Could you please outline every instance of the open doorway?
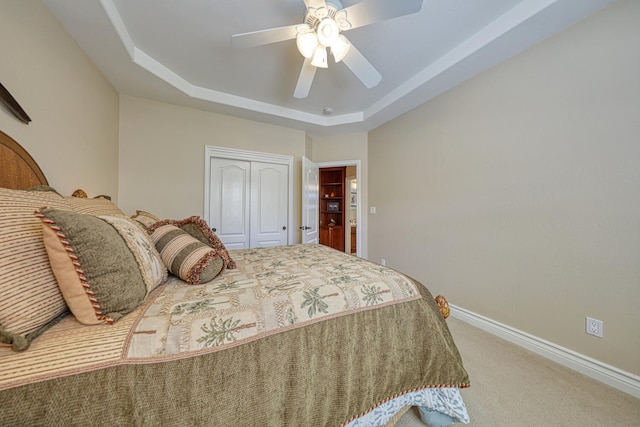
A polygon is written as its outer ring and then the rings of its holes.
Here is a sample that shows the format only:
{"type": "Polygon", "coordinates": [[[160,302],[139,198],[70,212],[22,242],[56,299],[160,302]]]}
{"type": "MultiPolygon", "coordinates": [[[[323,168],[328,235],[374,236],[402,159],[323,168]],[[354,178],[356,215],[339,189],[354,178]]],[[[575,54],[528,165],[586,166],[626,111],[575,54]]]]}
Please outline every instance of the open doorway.
{"type": "MultiPolygon", "coordinates": [[[[361,176],[360,160],[353,160],[349,161],[341,161],[317,163],[319,170],[330,168],[345,168],[343,183],[344,187],[343,198],[344,202],[343,206],[345,218],[343,231],[344,247],[344,252],[353,254],[357,256],[361,256],[362,227],[357,227],[361,222],[361,176]]],[[[324,194],[319,194],[319,197],[324,197],[324,194]]]]}

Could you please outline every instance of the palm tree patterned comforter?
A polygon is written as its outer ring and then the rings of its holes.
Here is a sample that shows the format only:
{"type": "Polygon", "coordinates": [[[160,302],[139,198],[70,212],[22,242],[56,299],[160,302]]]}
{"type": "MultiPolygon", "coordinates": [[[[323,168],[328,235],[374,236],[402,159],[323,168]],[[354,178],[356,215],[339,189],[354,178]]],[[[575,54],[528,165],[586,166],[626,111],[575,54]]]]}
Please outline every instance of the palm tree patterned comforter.
{"type": "MultiPolygon", "coordinates": [[[[173,279],[153,291],[142,306],[112,325],[83,326],[70,315],[44,333],[27,352],[0,351],[0,425],[94,425],[98,419],[103,425],[159,426],[338,426],[357,421],[373,411],[395,413],[387,404],[428,391],[436,391],[437,399],[447,407],[458,407],[455,389],[469,386],[469,379],[456,345],[433,297],[426,287],[392,270],[320,245],[293,246],[231,252],[239,267],[208,283],[194,286],[173,279]]],[[[409,404],[426,405],[425,400],[409,404]]]]}
{"type": "Polygon", "coordinates": [[[198,286],[189,285],[175,278],[158,294],[153,297],[134,329],[128,348],[127,357],[132,359],[151,357],[186,357],[192,352],[208,352],[220,350],[273,334],[300,327],[329,318],[421,298],[414,283],[407,277],[393,270],[320,245],[292,245],[234,251],[233,257],[238,265],[237,269],[227,270],[215,280],[198,286]]]}

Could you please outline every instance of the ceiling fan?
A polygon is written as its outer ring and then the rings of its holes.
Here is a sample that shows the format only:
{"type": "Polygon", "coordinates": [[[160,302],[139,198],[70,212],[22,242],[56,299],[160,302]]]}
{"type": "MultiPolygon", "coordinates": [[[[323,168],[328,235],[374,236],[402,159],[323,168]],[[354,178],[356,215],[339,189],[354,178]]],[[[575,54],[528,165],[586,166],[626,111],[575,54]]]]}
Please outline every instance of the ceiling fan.
{"type": "Polygon", "coordinates": [[[292,39],[296,39],[298,49],[305,58],[294,93],[295,98],[304,98],[308,96],[317,68],[327,68],[327,48],[329,48],[336,62],[342,61],[358,78],[368,88],[376,87],[382,77],[369,61],[355,48],[341,32],[401,16],[418,12],[422,6],[422,0],[366,0],[344,9],[339,0],[304,0],[306,11],[303,23],[258,31],[232,35],[232,42],[234,46],[243,48],[269,44],[292,39]]]}

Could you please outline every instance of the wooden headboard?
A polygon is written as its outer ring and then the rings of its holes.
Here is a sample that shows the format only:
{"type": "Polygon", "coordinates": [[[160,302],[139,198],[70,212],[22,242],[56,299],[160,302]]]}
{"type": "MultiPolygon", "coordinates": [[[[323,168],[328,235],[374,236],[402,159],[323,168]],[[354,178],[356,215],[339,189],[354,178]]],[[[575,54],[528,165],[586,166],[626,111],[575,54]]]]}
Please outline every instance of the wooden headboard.
{"type": "Polygon", "coordinates": [[[0,187],[15,189],[25,189],[39,185],[48,185],[48,182],[44,174],[38,165],[28,152],[18,143],[4,132],[0,131],[0,187]]]}

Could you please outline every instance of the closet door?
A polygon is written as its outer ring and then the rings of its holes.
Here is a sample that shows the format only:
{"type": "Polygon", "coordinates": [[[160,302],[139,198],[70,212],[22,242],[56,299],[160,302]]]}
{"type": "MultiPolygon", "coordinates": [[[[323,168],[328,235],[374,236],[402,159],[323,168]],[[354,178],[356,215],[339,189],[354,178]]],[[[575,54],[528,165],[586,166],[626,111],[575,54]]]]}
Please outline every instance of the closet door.
{"type": "Polygon", "coordinates": [[[251,162],[251,182],[250,247],[262,247],[286,245],[288,241],[287,221],[288,215],[288,183],[289,171],[287,165],[257,162],[251,162]]]}
{"type": "Polygon", "coordinates": [[[209,224],[228,249],[242,249],[250,247],[250,214],[251,162],[219,158],[210,158],[210,175],[209,224]]]}
{"type": "Polygon", "coordinates": [[[204,217],[228,249],[243,249],[290,244],[294,238],[290,225],[293,214],[293,157],[267,153],[262,153],[223,147],[205,146],[205,154],[204,217]]]}

